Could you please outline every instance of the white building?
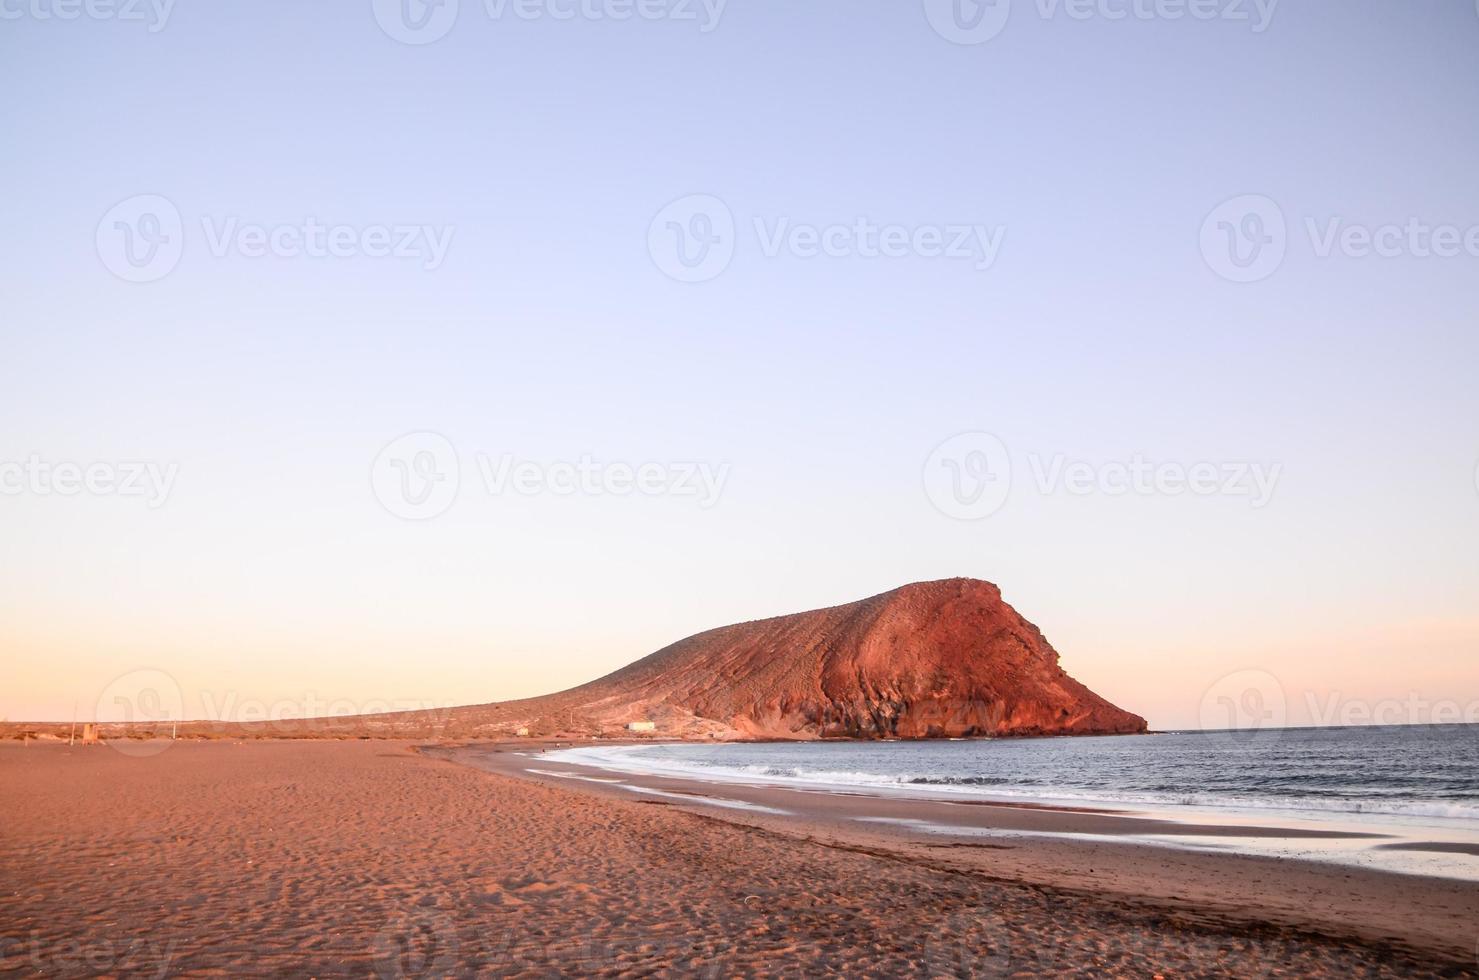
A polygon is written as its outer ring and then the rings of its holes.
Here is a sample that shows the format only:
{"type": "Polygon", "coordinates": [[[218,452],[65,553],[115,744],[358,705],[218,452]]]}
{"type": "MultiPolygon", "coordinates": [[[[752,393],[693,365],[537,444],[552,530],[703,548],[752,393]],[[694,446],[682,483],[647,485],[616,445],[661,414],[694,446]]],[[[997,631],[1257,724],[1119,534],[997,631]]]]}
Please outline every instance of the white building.
{"type": "Polygon", "coordinates": [[[656,727],[656,723],[651,721],[636,721],[626,724],[626,730],[634,732],[649,732],[654,731],[656,727]]]}

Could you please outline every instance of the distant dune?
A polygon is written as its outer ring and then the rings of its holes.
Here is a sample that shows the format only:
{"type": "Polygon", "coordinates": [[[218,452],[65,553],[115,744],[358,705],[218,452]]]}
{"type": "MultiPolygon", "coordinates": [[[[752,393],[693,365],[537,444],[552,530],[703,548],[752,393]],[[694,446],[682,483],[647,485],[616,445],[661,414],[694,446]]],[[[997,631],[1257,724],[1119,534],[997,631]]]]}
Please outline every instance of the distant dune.
{"type": "MultiPolygon", "coordinates": [[[[1004,601],[996,585],[969,578],[913,584],[850,604],[719,628],[683,639],[605,677],[566,691],[535,698],[430,711],[237,725],[181,724],[180,735],[373,736],[466,738],[511,736],[524,729],[532,736],[617,735],[631,722],[653,722],[657,736],[707,739],[924,738],[1010,735],[1135,733],[1146,731],[1146,720],[1112,705],[1066,674],[1042,633],[1004,601]]],[[[104,726],[102,736],[118,736],[118,726],[104,726]]]]}

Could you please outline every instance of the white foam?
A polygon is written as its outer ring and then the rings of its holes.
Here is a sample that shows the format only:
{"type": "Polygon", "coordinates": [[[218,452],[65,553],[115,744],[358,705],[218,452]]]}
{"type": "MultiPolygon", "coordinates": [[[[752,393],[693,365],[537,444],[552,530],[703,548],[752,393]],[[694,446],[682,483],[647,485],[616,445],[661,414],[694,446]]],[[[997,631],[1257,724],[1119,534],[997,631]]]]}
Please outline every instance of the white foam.
{"type": "Polygon", "coordinates": [[[654,758],[637,754],[651,749],[645,746],[601,746],[562,750],[552,754],[562,761],[617,772],[675,777],[710,783],[802,787],[834,791],[861,791],[916,798],[960,797],[978,801],[1027,802],[1061,806],[1136,807],[1177,810],[1198,809],[1388,817],[1479,823],[1479,805],[1434,801],[1389,801],[1303,796],[1252,797],[1217,793],[1165,793],[991,784],[915,783],[916,774],[887,775],[861,771],[818,769],[779,764],[749,764],[718,766],[673,758],[654,758]]]}
{"type": "Polygon", "coordinates": [[[787,816],[794,815],[787,811],[740,800],[676,793],[625,783],[617,783],[618,788],[644,794],[670,798],[684,802],[777,815],[787,816]]]}
{"type": "Polygon", "coordinates": [[[616,784],[622,781],[615,779],[607,779],[564,772],[533,768],[529,768],[524,771],[536,774],[559,778],[606,784],[616,784]]]}

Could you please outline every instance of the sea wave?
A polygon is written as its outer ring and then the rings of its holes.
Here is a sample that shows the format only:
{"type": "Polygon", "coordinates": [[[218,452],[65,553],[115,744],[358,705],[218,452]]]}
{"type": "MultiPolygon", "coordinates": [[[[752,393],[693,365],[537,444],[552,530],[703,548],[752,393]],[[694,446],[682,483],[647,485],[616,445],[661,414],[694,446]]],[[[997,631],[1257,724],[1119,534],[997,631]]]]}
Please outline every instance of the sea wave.
{"type": "Polygon", "coordinates": [[[703,758],[678,758],[684,747],[664,746],[660,756],[644,745],[572,748],[549,754],[558,760],[626,773],[656,775],[724,783],[784,785],[833,791],[969,798],[975,800],[1124,808],[1129,807],[1166,808],[1188,807],[1251,811],[1299,811],[1323,814],[1366,815],[1472,821],[1479,822],[1479,801],[1382,799],[1379,793],[1367,796],[1278,792],[1246,793],[1173,788],[1101,788],[1049,782],[1026,784],[995,776],[954,776],[912,772],[887,773],[775,763],[729,763],[703,758]]]}

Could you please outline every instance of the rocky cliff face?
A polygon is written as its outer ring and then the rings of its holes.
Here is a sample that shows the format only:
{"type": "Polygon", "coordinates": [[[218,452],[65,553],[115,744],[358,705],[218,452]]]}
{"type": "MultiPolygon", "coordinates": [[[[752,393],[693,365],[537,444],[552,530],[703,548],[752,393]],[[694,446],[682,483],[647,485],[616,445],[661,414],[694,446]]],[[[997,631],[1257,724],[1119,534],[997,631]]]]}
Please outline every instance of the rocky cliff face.
{"type": "MultiPolygon", "coordinates": [[[[181,736],[472,738],[511,736],[526,728],[533,735],[620,734],[631,721],[653,721],[658,736],[688,738],[920,738],[1005,735],[1134,733],[1146,730],[1146,721],[1107,702],[1067,675],[1041,632],[1002,600],[998,587],[979,580],[955,579],[914,584],[846,605],[719,628],[686,638],[607,676],[577,688],[537,698],[428,711],[241,724],[186,722],[178,726],[181,736]]],[[[159,727],[133,732],[138,726],[110,725],[106,737],[161,735],[159,727]]]]}
{"type": "Polygon", "coordinates": [[[695,727],[765,738],[876,737],[918,738],[999,735],[1123,733],[1145,731],[1145,720],[1110,704],[1067,675],[1041,632],[1002,600],[999,588],[981,580],[956,579],[911,585],[847,605],[721,628],[689,637],[604,678],[556,697],[603,726],[647,716],[677,735],[695,727]]]}

